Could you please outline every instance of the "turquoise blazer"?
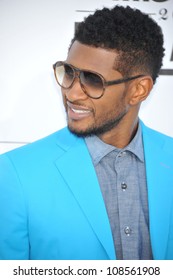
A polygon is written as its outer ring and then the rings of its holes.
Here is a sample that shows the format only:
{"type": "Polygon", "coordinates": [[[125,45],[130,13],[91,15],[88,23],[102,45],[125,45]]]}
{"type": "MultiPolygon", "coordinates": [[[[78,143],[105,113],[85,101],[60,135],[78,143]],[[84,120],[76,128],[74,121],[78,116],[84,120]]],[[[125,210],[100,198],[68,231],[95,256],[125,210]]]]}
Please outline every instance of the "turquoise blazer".
{"type": "MultiPolygon", "coordinates": [[[[73,260],[78,259],[83,260],[99,260],[116,259],[116,254],[114,247],[110,226],[104,203],[94,168],[84,140],[73,135],[68,129],[64,129],[36,142],[4,154],[0,158],[0,259],[8,259],[59,260],[73,260]]],[[[173,259],[173,139],[148,128],[141,121],[145,156],[149,206],[150,234],[154,259],[173,259]]]]}

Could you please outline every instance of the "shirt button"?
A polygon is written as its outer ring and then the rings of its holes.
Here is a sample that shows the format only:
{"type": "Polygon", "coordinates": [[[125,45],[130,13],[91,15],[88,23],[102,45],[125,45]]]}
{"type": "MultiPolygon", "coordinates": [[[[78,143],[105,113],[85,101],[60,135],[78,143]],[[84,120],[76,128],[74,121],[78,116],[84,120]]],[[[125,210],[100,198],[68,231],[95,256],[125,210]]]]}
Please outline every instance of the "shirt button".
{"type": "Polygon", "coordinates": [[[121,185],[122,190],[125,191],[127,188],[127,184],[124,182],[122,182],[121,185]]]}
{"type": "Polygon", "coordinates": [[[124,233],[128,236],[130,235],[132,231],[130,227],[126,226],[124,229],[124,233]]]}
{"type": "Polygon", "coordinates": [[[121,156],[126,155],[126,151],[123,151],[119,153],[118,157],[123,157],[121,156]]]}

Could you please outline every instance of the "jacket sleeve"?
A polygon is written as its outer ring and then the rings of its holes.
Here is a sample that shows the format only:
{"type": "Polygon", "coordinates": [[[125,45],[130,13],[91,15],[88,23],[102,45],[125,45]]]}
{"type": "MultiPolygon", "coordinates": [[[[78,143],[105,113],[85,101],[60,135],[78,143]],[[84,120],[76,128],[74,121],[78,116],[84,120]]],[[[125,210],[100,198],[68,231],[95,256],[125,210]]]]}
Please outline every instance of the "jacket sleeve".
{"type": "Polygon", "coordinates": [[[23,189],[16,171],[14,166],[12,162],[6,154],[0,156],[0,260],[16,260],[29,259],[29,247],[27,226],[26,203],[24,197],[23,189]]]}

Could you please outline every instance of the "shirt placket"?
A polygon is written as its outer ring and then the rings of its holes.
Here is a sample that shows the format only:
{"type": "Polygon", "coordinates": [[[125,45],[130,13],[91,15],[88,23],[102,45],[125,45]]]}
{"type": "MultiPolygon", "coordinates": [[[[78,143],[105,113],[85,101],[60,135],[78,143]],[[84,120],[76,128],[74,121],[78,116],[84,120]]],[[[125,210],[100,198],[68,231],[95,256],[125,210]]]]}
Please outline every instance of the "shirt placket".
{"type": "Polygon", "coordinates": [[[117,188],[117,198],[119,213],[120,233],[123,252],[123,259],[139,259],[138,248],[138,242],[139,238],[138,238],[139,212],[139,190],[137,186],[137,182],[133,179],[137,177],[136,174],[133,174],[135,169],[134,167],[135,161],[133,161],[132,156],[129,152],[125,151],[121,151],[116,157],[114,165],[117,176],[117,180],[116,184],[117,188]]]}

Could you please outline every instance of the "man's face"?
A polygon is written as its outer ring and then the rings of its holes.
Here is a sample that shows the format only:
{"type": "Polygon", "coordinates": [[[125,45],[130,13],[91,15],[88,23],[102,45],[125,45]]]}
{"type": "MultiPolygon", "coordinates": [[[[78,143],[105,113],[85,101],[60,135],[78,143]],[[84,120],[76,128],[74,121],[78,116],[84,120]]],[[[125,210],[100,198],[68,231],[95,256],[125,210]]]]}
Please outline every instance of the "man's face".
{"type": "MultiPolygon", "coordinates": [[[[129,108],[126,96],[126,89],[125,84],[114,85],[106,88],[103,96],[99,99],[93,99],[84,93],[80,85],[78,78],[77,77],[71,89],[62,89],[63,99],[64,104],[67,114],[67,118],[68,126],[71,131],[79,136],[86,136],[94,134],[97,135],[102,135],[115,129],[118,124],[119,126],[127,113],[129,108]]],[[[72,46],[68,54],[66,62],[78,68],[94,71],[99,73],[108,81],[122,78],[121,74],[113,68],[117,54],[115,52],[103,49],[85,45],[75,41],[72,46]]]]}

